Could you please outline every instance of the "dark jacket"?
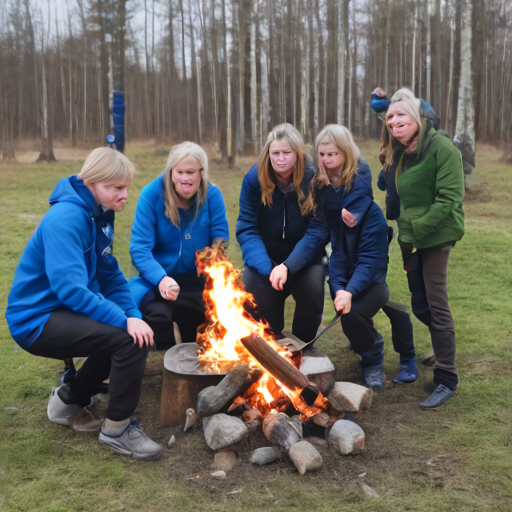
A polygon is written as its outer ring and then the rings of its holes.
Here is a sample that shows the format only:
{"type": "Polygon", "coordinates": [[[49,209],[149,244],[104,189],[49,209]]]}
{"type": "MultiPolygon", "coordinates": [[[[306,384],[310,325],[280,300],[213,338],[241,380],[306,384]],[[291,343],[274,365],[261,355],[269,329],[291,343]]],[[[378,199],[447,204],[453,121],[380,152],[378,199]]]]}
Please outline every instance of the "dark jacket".
{"type": "MultiPolygon", "coordinates": [[[[269,275],[275,265],[284,263],[292,273],[300,270],[295,260],[297,256],[294,251],[295,246],[303,237],[308,227],[312,215],[301,215],[296,192],[292,189],[284,194],[276,185],[272,195],[272,205],[263,205],[261,198],[262,193],[258,178],[258,165],[254,164],[244,178],[241,190],[239,204],[239,215],[236,225],[236,236],[241,248],[245,266],[253,269],[263,275],[269,275]]],[[[314,168],[309,164],[306,168],[301,188],[306,198],[308,193],[311,180],[314,174],[314,168]]],[[[311,263],[319,262],[325,254],[324,247],[313,247],[311,255],[311,263]]]]}
{"type": "Polygon", "coordinates": [[[39,336],[51,313],[58,309],[65,308],[104,324],[126,329],[128,317],[142,318],[136,307],[129,289],[128,284],[112,253],[112,246],[114,235],[114,211],[103,212],[93,195],[80,178],[73,176],[60,180],[50,197],[50,208],[28,242],[18,264],[8,299],[6,317],[12,337],[22,348],[28,349],[39,336]]]}
{"type": "Polygon", "coordinates": [[[363,216],[363,220],[351,229],[342,222],[341,229],[337,236],[337,242],[333,249],[329,265],[329,284],[333,298],[338,290],[345,290],[351,293],[355,298],[373,283],[385,283],[388,263],[388,227],[382,211],[378,205],[372,201],[363,216]]]}
{"type": "Polygon", "coordinates": [[[396,169],[402,153],[402,149],[397,149],[394,153],[392,162],[387,171],[381,170],[378,176],[377,186],[382,191],[386,192],[385,202],[386,208],[386,218],[389,220],[396,220],[400,214],[400,199],[396,187],[396,169]]]}

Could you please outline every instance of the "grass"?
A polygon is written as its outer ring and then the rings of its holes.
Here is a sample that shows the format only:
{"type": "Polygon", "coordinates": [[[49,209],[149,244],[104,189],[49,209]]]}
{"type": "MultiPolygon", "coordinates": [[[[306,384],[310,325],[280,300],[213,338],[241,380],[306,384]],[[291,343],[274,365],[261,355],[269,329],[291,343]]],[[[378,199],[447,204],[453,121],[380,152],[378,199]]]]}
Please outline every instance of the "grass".
{"type": "MultiPolygon", "coordinates": [[[[0,509],[9,511],[226,510],[337,510],[504,511],[512,509],[512,273],[511,268],[512,166],[501,163],[497,152],[491,147],[479,147],[475,174],[481,183],[468,193],[465,201],[466,235],[450,254],[448,294],[457,329],[457,360],[460,382],[458,395],[440,410],[425,412],[417,408],[431,379],[431,369],[420,368],[420,379],[411,386],[388,386],[384,392],[376,395],[371,409],[357,419],[367,434],[367,450],[355,457],[326,457],[321,472],[300,477],[288,462],[254,469],[245,461],[222,482],[209,478],[212,456],[197,433],[195,438],[152,424],[157,439],[163,443],[172,431],[186,448],[185,452],[167,450],[159,463],[140,463],[118,456],[101,447],[94,437],[75,434],[46,420],[46,401],[62,364],[28,355],[11,339],[4,317],[0,321],[0,509]],[[363,480],[380,494],[381,498],[365,498],[359,483],[363,480]],[[227,494],[242,488],[241,494],[227,494]]],[[[47,200],[58,178],[79,172],[84,151],[74,160],[52,164],[0,164],[2,228],[0,232],[0,309],[5,312],[8,292],[20,253],[48,206],[47,200]]],[[[153,145],[129,147],[128,154],[138,169],[125,211],[117,215],[115,253],[127,278],[135,275],[128,254],[130,227],[140,189],[164,169],[166,156],[157,154],[153,145]]],[[[211,161],[211,178],[223,190],[231,231],[230,256],[239,267],[242,259],[233,234],[241,182],[253,159],[241,158],[234,170],[227,170],[214,157],[211,161]]],[[[319,344],[337,366],[339,379],[361,381],[355,356],[348,352],[341,331],[335,327],[319,344]]],[[[393,300],[408,304],[409,297],[396,243],[392,244],[388,282],[393,300]]],[[[375,321],[386,342],[385,372],[391,380],[398,371],[398,358],[391,346],[389,321],[379,312],[375,321]]],[[[418,359],[432,354],[428,329],[413,318],[418,359]]],[[[360,141],[361,150],[377,177],[377,144],[373,141],[360,141]]],[[[325,321],[333,315],[331,302],[326,294],[325,321]]],[[[377,203],[383,206],[384,197],[374,186],[377,203]]]]}

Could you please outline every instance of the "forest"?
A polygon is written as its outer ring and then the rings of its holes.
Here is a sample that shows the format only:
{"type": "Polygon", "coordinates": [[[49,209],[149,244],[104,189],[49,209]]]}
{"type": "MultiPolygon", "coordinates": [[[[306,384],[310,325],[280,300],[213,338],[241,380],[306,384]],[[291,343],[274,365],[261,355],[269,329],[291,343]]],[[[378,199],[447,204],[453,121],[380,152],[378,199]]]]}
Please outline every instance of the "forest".
{"type": "Polygon", "coordinates": [[[326,123],[342,123],[360,137],[379,137],[381,122],[370,109],[371,91],[378,85],[392,93],[404,85],[432,104],[441,119],[441,128],[453,137],[461,104],[466,104],[465,122],[474,140],[510,147],[512,139],[512,44],[510,35],[512,0],[268,0],[4,0],[0,14],[0,141],[3,160],[13,159],[18,141],[41,138],[41,159],[53,160],[53,139],[65,139],[73,145],[100,144],[111,130],[110,103],[113,89],[124,91],[126,102],[126,139],[154,139],[157,144],[185,140],[214,142],[225,160],[232,164],[237,155],[258,153],[271,127],[286,120],[299,128],[309,143],[326,123]]]}

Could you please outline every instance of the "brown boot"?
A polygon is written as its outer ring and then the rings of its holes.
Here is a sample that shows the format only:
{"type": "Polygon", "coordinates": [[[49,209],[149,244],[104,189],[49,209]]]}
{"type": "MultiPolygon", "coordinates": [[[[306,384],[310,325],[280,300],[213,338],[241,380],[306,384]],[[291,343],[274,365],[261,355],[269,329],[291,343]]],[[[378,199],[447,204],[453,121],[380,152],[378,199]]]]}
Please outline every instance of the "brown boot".
{"type": "Polygon", "coordinates": [[[435,365],[436,361],[435,355],[433,355],[423,359],[421,362],[422,365],[430,367],[435,365]]]}

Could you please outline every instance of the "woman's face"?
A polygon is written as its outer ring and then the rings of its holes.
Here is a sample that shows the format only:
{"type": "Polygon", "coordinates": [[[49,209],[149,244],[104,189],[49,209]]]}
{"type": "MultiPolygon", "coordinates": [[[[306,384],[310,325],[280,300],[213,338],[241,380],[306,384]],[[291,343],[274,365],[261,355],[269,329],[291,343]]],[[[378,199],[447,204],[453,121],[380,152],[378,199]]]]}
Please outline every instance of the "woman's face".
{"type": "Polygon", "coordinates": [[[272,166],[276,174],[285,179],[289,178],[293,173],[293,169],[297,161],[297,153],[291,149],[290,145],[286,140],[282,139],[283,140],[274,140],[269,147],[269,155],[272,166]]]}
{"type": "Polygon", "coordinates": [[[386,123],[391,133],[397,140],[403,144],[409,144],[420,128],[417,123],[400,104],[400,101],[391,105],[388,109],[386,116],[386,123]]]}
{"type": "Polygon", "coordinates": [[[181,206],[185,208],[189,207],[200,186],[203,171],[199,163],[196,158],[192,156],[188,156],[175,165],[171,172],[171,176],[175,191],[179,199],[181,206]]]}
{"type": "Polygon", "coordinates": [[[131,183],[131,179],[126,178],[121,180],[109,182],[98,182],[89,184],[88,187],[94,196],[98,203],[102,206],[103,210],[113,210],[117,212],[121,211],[124,207],[127,201],[128,189],[131,183]]]}
{"type": "Polygon", "coordinates": [[[339,176],[345,166],[346,156],[345,152],[332,143],[321,143],[318,147],[318,158],[322,163],[329,175],[335,176],[335,175],[339,176]]]}

